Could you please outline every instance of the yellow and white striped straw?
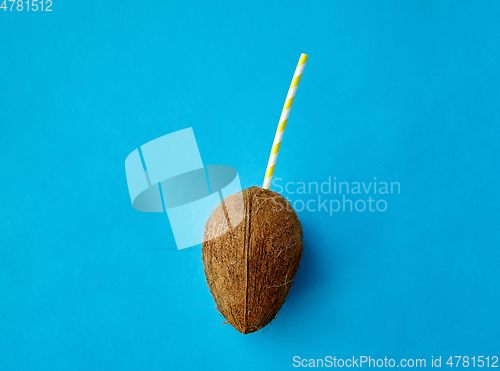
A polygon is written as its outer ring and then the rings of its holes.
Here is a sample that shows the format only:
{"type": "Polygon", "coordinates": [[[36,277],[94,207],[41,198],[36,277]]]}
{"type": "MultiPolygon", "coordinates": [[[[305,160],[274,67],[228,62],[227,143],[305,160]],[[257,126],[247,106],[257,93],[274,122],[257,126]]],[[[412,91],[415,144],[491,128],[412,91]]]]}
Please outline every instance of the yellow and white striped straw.
{"type": "Polygon", "coordinates": [[[302,53],[297,66],[288,92],[275,137],[268,164],[263,185],[264,190],[270,188],[273,175],[279,152],[280,146],[293,101],[308,57],[309,56],[302,53]]]}

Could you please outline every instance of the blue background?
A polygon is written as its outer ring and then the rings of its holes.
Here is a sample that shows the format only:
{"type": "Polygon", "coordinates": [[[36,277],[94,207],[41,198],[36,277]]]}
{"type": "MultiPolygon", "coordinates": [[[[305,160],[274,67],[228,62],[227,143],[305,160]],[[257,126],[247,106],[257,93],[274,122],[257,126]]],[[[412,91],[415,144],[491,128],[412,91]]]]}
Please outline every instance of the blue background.
{"type": "Polygon", "coordinates": [[[0,368],[8,370],[209,369],[293,369],[291,357],[360,356],[404,358],[499,355],[499,172],[500,2],[388,1],[184,2],[90,1],[54,1],[52,13],[0,11],[1,52],[0,67],[0,174],[0,368]],[[244,336],[222,322],[205,281],[200,251],[149,250],[175,246],[165,215],[136,212],[130,204],[123,161],[133,149],[159,136],[193,126],[204,163],[237,167],[244,187],[261,184],[278,120],[296,63],[302,51],[310,56],[292,109],[275,174],[284,182],[339,180],[401,182],[401,195],[388,195],[386,212],[298,213],[304,228],[304,255],[296,280],[278,319],[264,331],[244,336]]]}

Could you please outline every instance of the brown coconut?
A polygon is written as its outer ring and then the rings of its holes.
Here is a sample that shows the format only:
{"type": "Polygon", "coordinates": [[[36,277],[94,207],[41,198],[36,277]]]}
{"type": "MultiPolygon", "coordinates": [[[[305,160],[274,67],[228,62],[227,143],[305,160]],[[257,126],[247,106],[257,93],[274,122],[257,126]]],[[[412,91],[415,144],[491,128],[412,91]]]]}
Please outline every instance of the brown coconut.
{"type": "Polygon", "coordinates": [[[238,194],[227,197],[213,212],[206,224],[202,255],[207,282],[219,311],[234,328],[244,334],[255,332],[264,327],[274,319],[285,301],[300,263],[303,245],[301,223],[287,200],[278,193],[257,187],[251,187],[242,191],[243,198],[238,194]],[[244,220],[231,229],[229,215],[233,215],[244,212],[244,220]],[[217,236],[226,221],[230,227],[229,231],[212,239],[211,236],[217,236]]]}

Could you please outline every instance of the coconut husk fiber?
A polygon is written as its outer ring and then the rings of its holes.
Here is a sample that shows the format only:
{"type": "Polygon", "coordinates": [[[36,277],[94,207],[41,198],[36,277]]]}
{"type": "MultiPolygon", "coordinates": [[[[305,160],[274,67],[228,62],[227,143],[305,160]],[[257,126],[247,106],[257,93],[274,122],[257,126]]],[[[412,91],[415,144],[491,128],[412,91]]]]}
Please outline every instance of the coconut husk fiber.
{"type": "Polygon", "coordinates": [[[303,248],[301,223],[287,200],[278,193],[258,187],[251,187],[242,191],[243,198],[240,194],[228,196],[213,212],[206,224],[202,253],[203,262],[208,285],[220,312],[235,329],[244,334],[255,332],[264,327],[274,319],[285,301],[300,263],[303,248]],[[230,223],[228,216],[232,214],[244,213],[244,219],[238,225],[227,232],[212,239],[211,236],[217,236],[224,222],[230,223]]]}

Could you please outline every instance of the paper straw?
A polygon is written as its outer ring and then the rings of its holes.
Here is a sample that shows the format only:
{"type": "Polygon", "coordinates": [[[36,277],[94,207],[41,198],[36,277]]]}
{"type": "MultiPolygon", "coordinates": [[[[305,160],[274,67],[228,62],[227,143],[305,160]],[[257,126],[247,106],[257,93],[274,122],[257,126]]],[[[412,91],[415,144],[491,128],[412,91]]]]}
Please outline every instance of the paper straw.
{"type": "Polygon", "coordinates": [[[263,185],[264,190],[270,188],[273,175],[279,152],[280,146],[293,101],[308,57],[305,53],[301,55],[292,80],[286,99],[282,112],[272,148],[267,168],[263,185]]]}

